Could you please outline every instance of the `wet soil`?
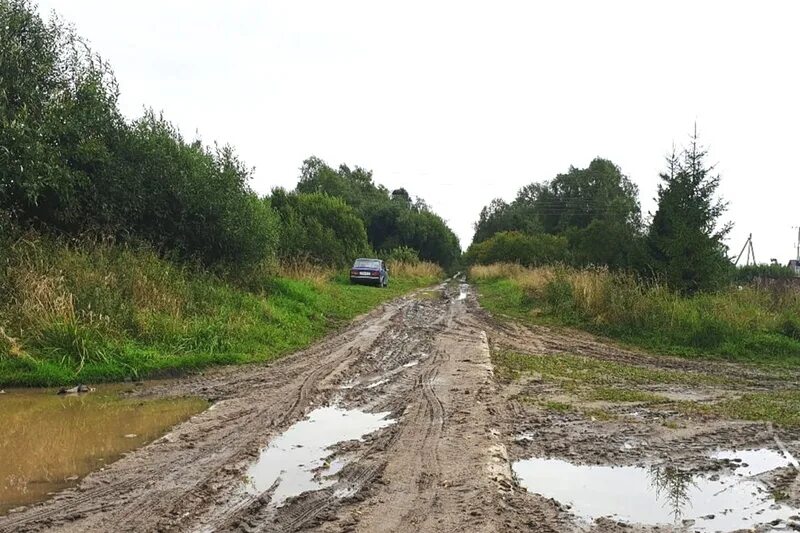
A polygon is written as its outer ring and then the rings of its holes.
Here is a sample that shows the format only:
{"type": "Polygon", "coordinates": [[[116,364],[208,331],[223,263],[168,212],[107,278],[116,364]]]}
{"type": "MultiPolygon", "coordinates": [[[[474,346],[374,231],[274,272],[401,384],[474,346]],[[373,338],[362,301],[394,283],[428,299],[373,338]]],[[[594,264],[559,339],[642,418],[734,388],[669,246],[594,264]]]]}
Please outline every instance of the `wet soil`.
{"type": "MultiPolygon", "coordinates": [[[[642,355],[585,334],[554,328],[529,328],[495,320],[479,308],[472,287],[453,283],[397,299],[354,321],[350,326],[309,348],[271,364],[218,369],[135,392],[142,399],[186,394],[215,402],[211,408],[182,423],[161,438],[129,454],[48,500],[0,518],[0,531],[433,531],[692,531],[692,523],[647,524],[639,517],[610,512],[583,513],[577,492],[551,493],[554,484],[526,480],[519,461],[559,461],[572,467],[627,467],[632,477],[652,468],[671,468],[710,480],[740,473],[771,495],[781,493],[780,505],[794,507],[800,498],[797,473],[792,463],[754,474],[729,457],[712,457],[718,450],[800,450],[800,434],[768,425],[679,412],[668,405],[593,404],[614,416],[600,420],[586,409],[556,410],[546,407],[547,400],[563,399],[566,392],[543,379],[512,380],[495,374],[491,352],[510,348],[525,353],[553,355],[566,353],[653,368],[718,374],[736,379],[739,386],[763,391],[795,377],[769,375],[741,366],[642,355]]],[[[708,402],[740,392],[725,385],[661,384],[662,394],[708,402]]],[[[541,474],[550,462],[533,470],[541,474]]],[[[778,525],[790,528],[789,517],[778,525]]]]}

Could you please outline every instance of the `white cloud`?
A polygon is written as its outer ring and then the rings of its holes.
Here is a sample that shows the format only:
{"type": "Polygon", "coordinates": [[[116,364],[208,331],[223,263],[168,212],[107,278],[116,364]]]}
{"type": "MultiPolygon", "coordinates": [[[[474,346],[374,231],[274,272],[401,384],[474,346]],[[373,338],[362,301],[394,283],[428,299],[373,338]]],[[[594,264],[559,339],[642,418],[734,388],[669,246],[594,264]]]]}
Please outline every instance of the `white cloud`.
{"type": "Polygon", "coordinates": [[[123,112],[136,117],[145,105],[161,110],[190,137],[197,129],[205,139],[231,143],[256,170],[254,188],[266,194],[273,185],[294,186],[300,161],[313,153],[334,164],[345,162],[373,169],[377,180],[392,188],[401,185],[424,198],[452,224],[466,246],[480,208],[496,195],[508,198],[529,181],[548,179],[572,165],[584,166],[597,154],[615,161],[640,187],[645,210],[652,210],[658,173],[673,142],[684,142],[695,121],[723,177],[722,192],[731,205],[728,217],[737,224],[729,243],[737,252],[752,231],[759,260],[778,257],[783,263],[792,255],[798,183],[793,156],[800,143],[800,76],[795,66],[800,37],[794,26],[800,12],[797,2],[674,1],[668,2],[338,2],[152,1],[49,0],[39,2],[42,10],[56,9],[111,62],[121,84],[123,112]]]}

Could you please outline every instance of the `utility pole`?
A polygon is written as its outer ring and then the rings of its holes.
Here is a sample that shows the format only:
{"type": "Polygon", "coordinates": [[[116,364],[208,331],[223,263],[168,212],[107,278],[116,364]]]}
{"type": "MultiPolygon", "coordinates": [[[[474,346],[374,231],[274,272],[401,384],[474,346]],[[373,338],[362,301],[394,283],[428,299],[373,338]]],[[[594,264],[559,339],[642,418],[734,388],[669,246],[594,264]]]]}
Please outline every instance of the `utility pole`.
{"type": "Polygon", "coordinates": [[[798,230],[798,238],[796,244],[796,259],[799,263],[800,261],[800,226],[794,226],[793,228],[799,229],[798,230]]]}
{"type": "MultiPolygon", "coordinates": [[[[752,257],[752,265],[757,265],[753,246],[752,233],[751,233],[745,243],[742,249],[735,262],[737,266],[743,254],[747,251],[746,262],[745,266],[749,266],[752,257]]],[[[800,255],[800,244],[798,248],[798,252],[800,255]]],[[[800,231],[798,235],[800,239],[800,231]]]]}

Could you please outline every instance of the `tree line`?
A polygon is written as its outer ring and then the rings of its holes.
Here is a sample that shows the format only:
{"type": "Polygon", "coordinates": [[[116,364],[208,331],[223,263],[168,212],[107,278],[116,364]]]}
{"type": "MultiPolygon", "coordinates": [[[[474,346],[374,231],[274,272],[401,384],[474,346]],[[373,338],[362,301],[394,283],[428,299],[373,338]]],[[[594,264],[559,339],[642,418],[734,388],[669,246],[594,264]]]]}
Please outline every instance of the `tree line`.
{"type": "Polygon", "coordinates": [[[596,158],[585,168],[573,168],[551,180],[524,186],[509,204],[497,198],[481,210],[472,244],[466,252],[467,262],[482,264],[500,261],[517,262],[530,266],[557,263],[585,266],[595,265],[636,272],[649,278],[656,278],[683,292],[690,293],[715,289],[729,283],[735,273],[724,240],[732,224],[719,222],[727,206],[717,195],[720,178],[706,161],[707,153],[700,145],[695,131],[686,147],[669,155],[657,192],[657,209],[646,223],[642,215],[637,187],[612,161],[596,158]]]}
{"type": "Polygon", "coordinates": [[[30,0],[0,0],[0,229],[29,227],[65,235],[92,233],[121,240],[145,241],[173,259],[198,261],[207,266],[242,267],[282,258],[302,258],[327,265],[342,266],[358,255],[399,254],[406,258],[422,258],[449,267],[461,256],[458,241],[442,219],[403,189],[391,192],[373,182],[371,171],[342,165],[335,170],[314,156],[303,163],[295,191],[276,190],[262,198],[249,185],[253,173],[229,145],[205,145],[200,139],[186,140],[165,117],[150,110],[134,121],[123,117],[118,107],[119,87],[110,66],[89,48],[72,27],[55,17],[45,21],[30,0]]]}

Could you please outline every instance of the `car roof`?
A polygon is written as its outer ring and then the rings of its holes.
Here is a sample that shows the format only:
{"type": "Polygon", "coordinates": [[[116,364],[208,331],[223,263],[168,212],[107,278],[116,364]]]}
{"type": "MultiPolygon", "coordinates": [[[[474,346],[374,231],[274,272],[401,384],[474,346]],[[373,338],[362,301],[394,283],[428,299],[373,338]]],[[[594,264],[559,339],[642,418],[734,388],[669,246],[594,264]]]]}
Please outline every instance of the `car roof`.
{"type": "Polygon", "coordinates": [[[381,261],[380,259],[374,258],[358,258],[354,260],[357,261],[381,261]]]}

